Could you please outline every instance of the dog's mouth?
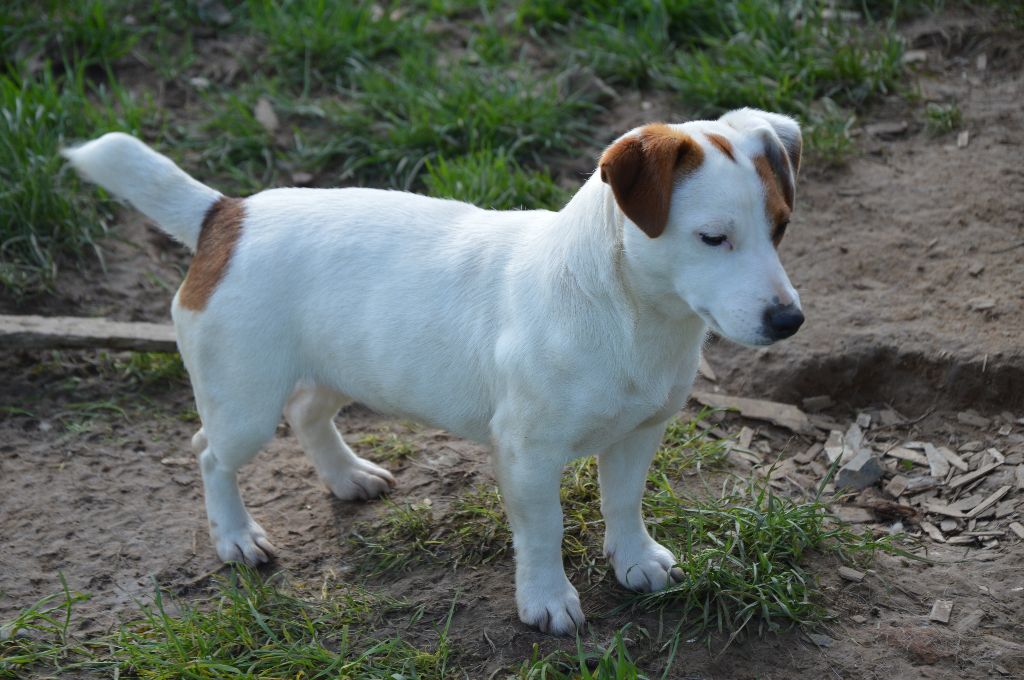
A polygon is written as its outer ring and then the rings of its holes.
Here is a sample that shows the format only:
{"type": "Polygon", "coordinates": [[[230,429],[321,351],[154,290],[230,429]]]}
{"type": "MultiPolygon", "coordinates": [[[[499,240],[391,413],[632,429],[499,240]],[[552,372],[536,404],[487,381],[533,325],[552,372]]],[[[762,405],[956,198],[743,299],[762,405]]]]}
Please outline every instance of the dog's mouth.
{"type": "Polygon", "coordinates": [[[756,347],[768,346],[774,344],[775,340],[762,333],[753,338],[746,337],[742,338],[736,337],[726,332],[706,308],[695,308],[696,312],[707,325],[711,331],[717,335],[742,345],[756,347]]]}

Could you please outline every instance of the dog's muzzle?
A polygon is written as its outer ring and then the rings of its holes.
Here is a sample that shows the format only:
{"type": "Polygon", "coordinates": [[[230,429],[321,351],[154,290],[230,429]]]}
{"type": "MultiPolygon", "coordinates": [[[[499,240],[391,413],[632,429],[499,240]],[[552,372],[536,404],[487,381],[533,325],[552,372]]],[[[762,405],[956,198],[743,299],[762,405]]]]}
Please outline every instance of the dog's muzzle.
{"type": "Polygon", "coordinates": [[[784,339],[794,335],[803,323],[805,318],[800,308],[794,304],[776,305],[765,310],[764,317],[764,335],[773,341],[784,339]]]}

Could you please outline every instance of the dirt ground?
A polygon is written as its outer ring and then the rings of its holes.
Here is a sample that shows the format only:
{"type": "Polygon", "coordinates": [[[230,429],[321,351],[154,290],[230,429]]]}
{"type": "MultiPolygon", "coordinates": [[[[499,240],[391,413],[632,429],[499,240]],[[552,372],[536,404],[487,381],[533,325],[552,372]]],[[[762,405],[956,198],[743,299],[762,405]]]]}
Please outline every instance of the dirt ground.
{"type": "MultiPolygon", "coordinates": [[[[968,492],[981,498],[1007,484],[1000,517],[981,513],[976,531],[1001,531],[995,545],[940,543],[921,538],[932,564],[881,555],[861,583],[841,580],[831,559],[815,564],[833,620],[817,643],[797,632],[735,643],[718,658],[697,642],[681,650],[671,678],[961,678],[1024,677],[1024,543],[1006,529],[1024,503],[1014,466],[1024,462],[1024,204],[1024,37],[957,17],[922,20],[904,28],[911,48],[927,52],[916,79],[923,100],[959,103],[968,144],[959,144],[957,131],[934,137],[924,129],[923,105],[894,96],[857,125],[863,154],[843,168],[805,167],[794,220],[782,249],[784,263],[802,296],[808,322],[794,339],[762,351],[713,341],[706,352],[718,382],[702,381],[702,389],[802,404],[804,398],[828,394],[834,403],[813,417],[818,433],[798,436],[758,422],[727,416],[719,427],[731,433],[749,425],[767,450],[790,458],[851,423],[860,412],[873,416],[865,437],[880,450],[892,443],[924,440],[960,452],[975,469],[994,447],[1007,462],[968,492]],[[954,601],[948,625],[928,620],[936,598],[954,601]]],[[[0,621],[59,587],[58,572],[93,598],[80,609],[82,630],[102,630],[131,613],[156,585],[183,596],[201,593],[220,566],[207,538],[199,477],[187,444],[196,427],[187,386],[153,386],[132,392],[128,404],[99,353],[65,353],[59,361],[39,352],[0,355],[0,406],[25,410],[0,415],[0,621]],[[114,401],[124,414],[95,404],[114,401]]],[[[337,502],[321,487],[293,437],[282,427],[281,434],[242,475],[243,496],[282,553],[275,566],[297,582],[317,583],[350,575],[354,558],[347,539],[356,523],[377,517],[383,505],[337,502]]],[[[515,619],[511,557],[480,568],[420,568],[374,588],[426,607],[421,624],[393,623],[409,641],[436,639],[435,627],[458,597],[450,634],[457,662],[482,679],[529,656],[535,642],[545,652],[573,646],[526,628],[515,619]]],[[[168,321],[168,303],[188,264],[184,251],[128,213],[107,253],[107,270],[68,275],[55,295],[25,308],[0,299],[3,312],[92,315],[129,320],[168,321]]],[[[397,503],[432,499],[437,507],[474,483],[492,479],[485,449],[437,431],[383,418],[355,405],[338,417],[351,442],[371,433],[394,432],[416,445],[416,454],[390,466],[398,478],[397,503]]],[[[639,615],[603,616],[623,595],[608,578],[580,591],[590,622],[587,638],[601,643],[630,618],[657,631],[657,618],[639,615]]],[[[795,463],[779,484],[796,492],[822,465],[795,463]]],[[[656,106],[608,120],[609,130],[673,113],[656,106]]],[[[883,534],[898,520],[889,512],[870,511],[862,523],[883,534]]],[[[919,536],[922,508],[908,506],[904,529],[919,536]]],[[[877,489],[847,504],[847,512],[886,496],[877,489]]]]}

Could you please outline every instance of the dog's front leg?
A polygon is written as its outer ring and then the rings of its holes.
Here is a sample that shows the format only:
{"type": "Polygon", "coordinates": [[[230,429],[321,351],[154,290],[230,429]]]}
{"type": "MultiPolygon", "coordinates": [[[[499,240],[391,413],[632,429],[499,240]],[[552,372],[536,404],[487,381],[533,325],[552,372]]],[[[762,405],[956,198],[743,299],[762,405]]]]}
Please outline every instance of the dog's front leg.
{"type": "Polygon", "coordinates": [[[516,563],[516,600],[520,618],[526,624],[538,627],[542,631],[560,635],[570,634],[583,625],[584,619],[578,594],[565,574],[561,550],[563,523],[559,491],[564,459],[562,453],[528,450],[514,446],[499,446],[495,454],[498,480],[512,532],[516,563]]]}
{"type": "Polygon", "coordinates": [[[598,459],[601,494],[601,508],[606,527],[605,553],[612,564],[618,581],[624,586],[634,591],[649,592],[660,590],[678,581],[682,574],[674,565],[676,560],[672,553],[651,538],[643,520],[641,504],[649,466],[664,434],[666,422],[654,426],[637,430],[599,455],[598,459]]]}

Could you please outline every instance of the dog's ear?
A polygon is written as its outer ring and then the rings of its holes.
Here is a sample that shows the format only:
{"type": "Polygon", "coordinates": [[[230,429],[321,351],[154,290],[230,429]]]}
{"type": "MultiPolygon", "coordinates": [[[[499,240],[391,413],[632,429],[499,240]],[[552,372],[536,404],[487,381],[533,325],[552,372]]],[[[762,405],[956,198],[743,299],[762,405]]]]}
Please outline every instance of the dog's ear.
{"type": "Polygon", "coordinates": [[[599,166],[602,181],[610,185],[620,209],[651,239],[661,235],[667,226],[673,188],[678,177],[697,168],[703,160],[703,150],[690,136],[662,124],[653,124],[643,127],[638,134],[622,138],[605,151],[601,158],[599,166]]]}
{"type": "Polygon", "coordinates": [[[719,120],[742,132],[750,133],[760,137],[765,156],[774,174],[782,187],[783,195],[788,207],[792,210],[794,202],[796,178],[799,170],[802,154],[802,137],[799,125],[794,119],[783,115],[750,108],[744,108],[724,114],[719,120]]]}

